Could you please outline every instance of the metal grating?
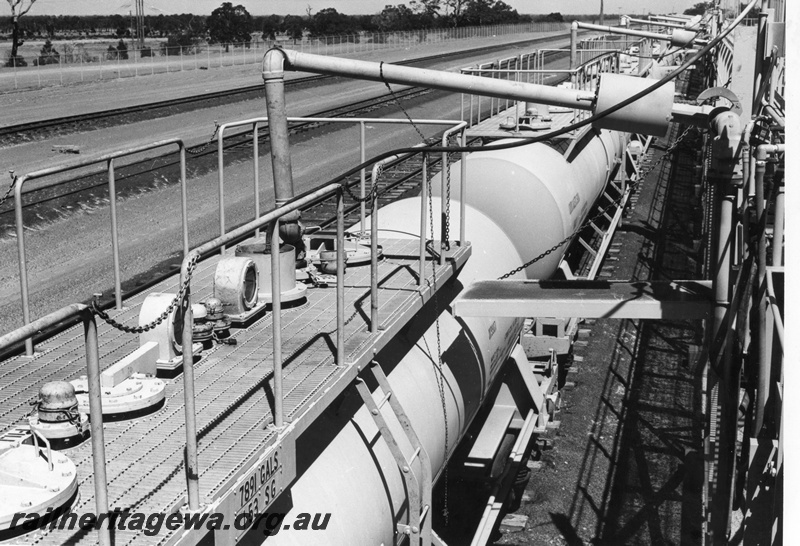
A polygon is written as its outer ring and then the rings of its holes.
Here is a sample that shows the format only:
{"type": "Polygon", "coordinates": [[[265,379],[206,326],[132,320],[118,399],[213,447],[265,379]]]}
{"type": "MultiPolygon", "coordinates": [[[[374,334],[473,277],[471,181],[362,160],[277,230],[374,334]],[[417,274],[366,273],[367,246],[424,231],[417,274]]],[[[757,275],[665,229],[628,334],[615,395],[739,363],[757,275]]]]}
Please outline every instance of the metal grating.
{"type": "MultiPolygon", "coordinates": [[[[238,345],[216,345],[195,364],[196,410],[198,429],[201,503],[211,503],[225,491],[221,490],[249,457],[277,441],[270,410],[272,353],[272,316],[269,312],[247,328],[233,331],[238,345]]],[[[284,310],[282,317],[284,368],[284,410],[289,421],[301,418],[306,407],[361,358],[371,358],[373,346],[383,345],[382,333],[369,334],[365,318],[369,313],[369,267],[352,267],[346,272],[346,318],[353,314],[346,328],[347,367],[334,364],[336,316],[335,289],[308,289],[308,302],[297,308],[284,310]]],[[[186,491],[183,457],[185,439],[183,393],[183,377],[167,380],[167,396],[164,406],[154,413],[134,420],[107,423],[105,429],[109,507],[147,513],[169,513],[183,504],[186,491]]],[[[3,422],[22,421],[28,410],[28,400],[36,396],[40,385],[46,380],[74,378],[85,373],[82,327],[73,328],[37,347],[41,352],[32,359],[21,356],[0,363],[0,377],[15,379],[0,386],[0,398],[7,401],[2,411],[3,422]]],[[[393,256],[379,265],[381,322],[407,322],[430,295],[430,283],[422,282],[422,299],[413,272],[417,270],[418,239],[380,241],[386,255],[393,256]]],[[[76,513],[94,512],[95,504],[90,440],[65,451],[78,466],[80,498],[72,508],[76,513]]],[[[138,348],[138,337],[120,333],[102,323],[98,324],[102,368],[138,348]]],[[[96,539],[95,533],[39,530],[16,539],[20,544],[92,544],[96,539]]],[[[192,289],[197,301],[210,295],[218,256],[200,263],[192,289]]],[[[454,247],[445,265],[437,268],[437,279],[440,287],[468,257],[470,247],[454,247]]],[[[114,544],[161,543],[170,536],[147,537],[140,533],[119,531],[114,534],[114,544]]],[[[117,320],[135,325],[145,293],[126,302],[126,309],[114,314],[117,320]]],[[[154,292],[176,291],[178,278],[172,278],[152,288],[154,292]]],[[[309,423],[295,422],[295,426],[303,430],[309,423]]]]}

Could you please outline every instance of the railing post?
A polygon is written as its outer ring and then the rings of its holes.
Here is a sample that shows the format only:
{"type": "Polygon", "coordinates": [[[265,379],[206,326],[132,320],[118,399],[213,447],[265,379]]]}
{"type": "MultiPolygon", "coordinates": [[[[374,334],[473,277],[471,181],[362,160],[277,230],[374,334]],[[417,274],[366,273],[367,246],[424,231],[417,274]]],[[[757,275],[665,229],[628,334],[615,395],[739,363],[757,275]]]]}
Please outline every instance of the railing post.
{"type": "Polygon", "coordinates": [[[179,146],[180,166],[181,188],[181,203],[182,223],[183,255],[184,259],[188,255],[189,251],[188,220],[188,202],[186,178],[186,151],[184,143],[181,140],[178,144],[179,146]]]}
{"type": "Polygon", "coordinates": [[[182,357],[186,438],[185,461],[185,471],[187,483],[187,491],[188,507],[190,511],[197,511],[200,507],[198,454],[193,361],[192,332],[193,319],[191,305],[191,291],[188,266],[190,261],[187,256],[182,264],[179,286],[185,286],[184,296],[179,305],[179,309],[174,320],[182,322],[182,357]]]}
{"type": "MultiPolygon", "coordinates": [[[[443,266],[445,259],[445,247],[446,243],[445,239],[449,240],[448,226],[449,220],[446,211],[446,184],[449,185],[449,164],[447,152],[442,152],[442,159],[441,183],[440,194],[440,211],[441,225],[440,229],[439,262],[443,266]]],[[[447,135],[443,139],[443,146],[447,147],[447,135]]]]}
{"type": "MultiPolygon", "coordinates": [[[[94,485],[97,517],[108,513],[108,500],[106,467],[100,374],[99,349],[96,324],[93,313],[89,309],[85,309],[82,314],[82,318],[84,326],[87,366],[87,376],[89,401],[94,485]]],[[[101,546],[111,546],[109,523],[107,519],[105,523],[98,527],[98,541],[101,546]]]]}
{"type": "MultiPolygon", "coordinates": [[[[375,334],[378,330],[378,232],[378,200],[377,191],[374,191],[372,197],[370,240],[371,240],[370,291],[371,312],[370,327],[370,332],[375,334]]],[[[377,187],[377,170],[373,170],[372,186],[375,190],[377,187]]]]}
{"type": "MultiPolygon", "coordinates": [[[[226,233],[225,220],[224,186],[224,163],[223,136],[224,128],[221,128],[218,133],[217,137],[218,151],[218,190],[220,236],[222,236],[226,233]]],[[[222,245],[220,249],[220,254],[224,255],[225,251],[225,245],[222,245]]]]}
{"type": "Polygon", "coordinates": [[[344,234],[344,189],[341,187],[337,193],[337,261],[336,269],[337,283],[336,289],[337,313],[337,336],[336,347],[337,351],[336,360],[336,364],[340,366],[345,366],[345,322],[344,317],[345,307],[344,284],[345,258],[346,252],[344,234]]]}
{"type": "Polygon", "coordinates": [[[119,251],[117,219],[116,196],[114,158],[108,160],[107,165],[111,226],[112,248],[114,275],[115,299],[116,309],[121,311],[122,307],[121,280],[119,251]]]}
{"type": "MultiPolygon", "coordinates": [[[[360,225],[363,232],[366,228],[365,224],[366,216],[365,186],[366,184],[366,170],[363,166],[360,173],[360,196],[361,200],[360,205],[360,225]]],[[[361,164],[364,164],[366,160],[366,127],[363,121],[360,124],[360,160],[361,164]]]]}
{"type": "MultiPolygon", "coordinates": [[[[25,326],[30,323],[29,293],[28,289],[27,268],[24,238],[24,231],[22,209],[21,189],[25,179],[25,175],[17,180],[14,188],[15,198],[15,214],[16,230],[18,246],[18,265],[20,274],[21,302],[23,317],[23,322],[25,326]]],[[[25,339],[26,356],[31,356],[35,353],[32,338],[25,339]]]]}
{"type": "Polygon", "coordinates": [[[280,243],[279,227],[280,219],[276,219],[271,226],[271,289],[272,311],[273,355],[274,404],[273,421],[276,428],[283,428],[283,400],[282,377],[282,351],[281,328],[281,301],[280,278],[280,243]]]}
{"type": "MultiPolygon", "coordinates": [[[[466,243],[466,193],[467,167],[466,169],[467,152],[462,152],[461,157],[460,204],[459,202],[460,212],[460,218],[459,245],[463,247],[466,243]]],[[[467,144],[466,133],[466,129],[462,127],[460,143],[462,148],[466,148],[467,144]]]]}
{"type": "MultiPolygon", "coordinates": [[[[254,121],[253,126],[253,155],[254,191],[254,211],[255,215],[254,219],[260,218],[260,192],[259,169],[259,159],[258,136],[258,121],[254,121]]],[[[258,230],[255,230],[254,236],[258,237],[258,230]]]]}

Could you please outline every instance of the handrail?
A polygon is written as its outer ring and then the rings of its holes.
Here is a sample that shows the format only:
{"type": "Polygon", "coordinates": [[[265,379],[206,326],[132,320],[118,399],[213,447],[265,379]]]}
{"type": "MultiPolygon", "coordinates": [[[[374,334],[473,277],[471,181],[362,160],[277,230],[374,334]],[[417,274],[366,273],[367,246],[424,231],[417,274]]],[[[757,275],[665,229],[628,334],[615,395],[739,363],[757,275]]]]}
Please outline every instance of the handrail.
{"type": "MultiPolygon", "coordinates": [[[[255,219],[260,216],[259,195],[259,189],[257,133],[259,123],[268,123],[268,117],[263,116],[223,124],[218,127],[218,184],[220,235],[226,234],[225,219],[223,141],[223,136],[226,129],[244,126],[253,126],[254,180],[255,219]]],[[[365,163],[366,153],[366,135],[365,130],[366,124],[439,125],[458,127],[465,123],[459,120],[413,119],[413,121],[397,118],[368,118],[358,117],[338,118],[316,117],[287,117],[287,122],[294,123],[326,123],[359,124],[361,128],[360,135],[360,148],[361,164],[365,163]]],[[[365,195],[365,169],[361,168],[360,193],[362,199],[365,195]]],[[[360,220],[363,229],[366,214],[365,203],[361,203],[360,220]]],[[[224,253],[224,244],[221,248],[224,253]]]]}
{"type": "MultiPolygon", "coordinates": [[[[189,251],[185,145],[181,138],[173,138],[114,152],[58,166],[43,169],[26,174],[17,179],[14,190],[16,229],[20,278],[21,301],[23,314],[23,322],[26,326],[31,322],[30,317],[29,296],[22,202],[23,187],[29,181],[101,163],[107,163],[108,183],[111,212],[112,250],[114,266],[115,290],[115,301],[117,310],[122,308],[121,276],[120,268],[118,236],[116,216],[116,193],[114,160],[120,158],[175,144],[178,148],[180,157],[181,195],[181,206],[184,256],[189,251]]],[[[32,337],[25,339],[26,355],[31,356],[34,352],[32,337]]],[[[48,188],[56,183],[42,185],[48,188]]]]}
{"type": "MultiPolygon", "coordinates": [[[[20,342],[28,341],[42,330],[53,327],[69,319],[80,317],[84,325],[90,419],[95,496],[97,521],[102,522],[101,515],[108,514],[108,500],[101,390],[99,349],[96,324],[93,312],[86,305],[77,303],[65,307],[36,320],[0,337],[0,352],[20,342]]],[[[108,522],[104,525],[98,522],[98,541],[101,546],[110,546],[111,542],[108,522]]]]}

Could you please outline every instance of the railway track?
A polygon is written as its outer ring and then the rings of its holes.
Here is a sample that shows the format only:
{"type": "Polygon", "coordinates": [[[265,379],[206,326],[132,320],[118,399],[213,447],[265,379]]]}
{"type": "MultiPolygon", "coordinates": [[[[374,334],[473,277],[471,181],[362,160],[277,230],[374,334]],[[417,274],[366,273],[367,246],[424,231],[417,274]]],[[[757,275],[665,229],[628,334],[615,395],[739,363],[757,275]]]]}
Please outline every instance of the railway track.
{"type": "MultiPolygon", "coordinates": [[[[35,140],[39,140],[80,130],[116,126],[135,120],[153,119],[183,112],[207,108],[224,99],[227,102],[236,102],[260,98],[263,93],[263,83],[238,88],[212,92],[137,105],[42,120],[0,127],[0,148],[35,140]]],[[[483,48],[475,48],[452,53],[443,53],[394,63],[407,66],[424,66],[445,59],[455,60],[459,58],[506,49],[510,46],[534,44],[554,38],[546,37],[483,48]]],[[[288,80],[285,85],[296,88],[316,83],[333,77],[317,75],[288,80]]],[[[567,56],[566,51],[562,54],[551,52],[554,58],[567,56]]]]}

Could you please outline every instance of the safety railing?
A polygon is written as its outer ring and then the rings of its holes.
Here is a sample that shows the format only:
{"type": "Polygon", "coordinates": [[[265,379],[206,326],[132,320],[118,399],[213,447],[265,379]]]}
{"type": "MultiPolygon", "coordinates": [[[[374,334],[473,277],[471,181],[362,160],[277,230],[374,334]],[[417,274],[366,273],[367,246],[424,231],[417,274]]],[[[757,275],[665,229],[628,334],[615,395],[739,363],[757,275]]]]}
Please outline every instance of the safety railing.
{"type": "MultiPolygon", "coordinates": [[[[544,61],[548,54],[570,52],[563,49],[541,49],[536,52],[460,70],[462,74],[509,80],[517,82],[543,84],[546,76],[560,76],[570,81],[573,88],[582,90],[593,89],[595,81],[599,74],[606,72],[617,73],[620,68],[620,56],[624,53],[616,49],[588,49],[580,50],[579,58],[588,60],[583,61],[574,69],[544,68],[544,61]]],[[[472,127],[483,120],[485,101],[489,100],[489,109],[488,118],[506,111],[513,106],[515,110],[514,120],[515,130],[519,131],[519,120],[526,107],[518,101],[480,97],[472,94],[462,94],[462,118],[472,127]]],[[[573,116],[576,120],[588,115],[587,111],[573,109],[573,116]]]]}
{"type": "MultiPolygon", "coordinates": [[[[189,510],[196,510],[200,507],[197,437],[192,343],[191,274],[197,261],[244,237],[268,227],[272,249],[280,247],[278,224],[281,218],[325,198],[335,196],[337,213],[336,224],[336,345],[335,361],[337,365],[345,365],[345,323],[344,266],[345,262],[344,193],[349,187],[349,183],[336,181],[305,193],[255,219],[192,250],[183,259],[180,274],[180,286],[185,287],[184,297],[176,319],[183,322],[182,349],[186,434],[186,473],[189,510]]],[[[284,425],[282,370],[283,363],[281,333],[281,297],[280,260],[271,260],[273,347],[273,425],[280,430],[284,425]]],[[[379,323],[378,278],[378,191],[371,191],[371,219],[369,233],[372,248],[370,266],[370,333],[377,334],[379,323]]],[[[425,242],[428,231],[427,193],[423,193],[420,206],[420,237],[419,278],[425,277],[425,242]]],[[[428,120],[429,124],[434,123],[452,125],[442,138],[446,140],[451,135],[459,131],[462,145],[466,144],[464,131],[467,123],[456,121],[428,120]]],[[[465,214],[466,176],[461,177],[460,245],[465,243],[465,214]]],[[[390,157],[373,166],[372,183],[376,185],[381,165],[398,158],[390,157]]],[[[445,242],[440,240],[439,263],[443,265],[445,258],[445,242]]],[[[240,122],[244,125],[262,123],[263,118],[240,122]]],[[[423,192],[427,186],[427,170],[423,168],[423,192]]],[[[428,163],[424,150],[420,150],[424,166],[428,163]]],[[[360,124],[358,119],[348,120],[360,124]]],[[[415,120],[419,124],[427,120],[415,120]]],[[[442,169],[449,168],[446,162],[442,169]]],[[[443,185],[446,177],[442,176],[443,185]]]]}
{"type": "MultiPolygon", "coordinates": [[[[113,263],[114,267],[114,288],[116,309],[122,309],[122,297],[118,234],[115,171],[115,161],[122,158],[173,145],[177,146],[180,158],[181,213],[182,221],[182,244],[184,255],[188,253],[189,245],[186,176],[186,165],[185,146],[182,139],[175,138],[114,152],[100,156],[40,170],[25,174],[18,178],[14,188],[16,235],[17,236],[21,302],[24,325],[31,323],[26,255],[22,197],[25,185],[33,180],[45,178],[57,174],[106,163],[109,197],[113,263]]],[[[37,186],[36,191],[61,184],[57,179],[37,186]]],[[[25,342],[27,355],[32,355],[34,349],[32,339],[28,337],[25,342]]]]}
{"type": "MultiPolygon", "coordinates": [[[[99,349],[96,323],[93,312],[84,304],[72,304],[39,319],[0,337],[0,353],[10,349],[22,342],[29,343],[33,337],[43,330],[49,329],[76,318],[83,321],[85,345],[88,388],[90,432],[91,437],[96,511],[98,522],[105,521],[99,517],[108,513],[108,499],[101,390],[99,349]]],[[[98,543],[102,546],[109,546],[111,542],[108,524],[98,523],[98,543]]],[[[38,445],[37,437],[33,436],[33,442],[38,445]]],[[[35,434],[35,429],[31,428],[32,433],[35,434]]]]}
{"type": "MultiPolygon", "coordinates": [[[[253,163],[254,220],[260,217],[260,205],[259,148],[258,143],[259,131],[268,125],[268,117],[259,117],[222,124],[219,127],[217,135],[219,215],[220,236],[226,235],[224,157],[224,135],[226,130],[238,127],[249,127],[252,133],[253,163]]],[[[360,164],[365,163],[367,151],[366,132],[367,125],[411,125],[409,124],[451,127],[442,134],[442,145],[446,147],[449,137],[455,132],[460,132],[461,145],[465,145],[465,122],[456,120],[413,120],[393,118],[333,118],[311,117],[288,117],[287,121],[291,124],[324,123],[339,124],[358,124],[360,129],[359,136],[360,164]]],[[[360,170],[360,199],[366,196],[366,167],[360,170]]],[[[360,205],[360,222],[363,228],[366,217],[366,202],[362,201],[360,205]]],[[[442,153],[443,168],[449,168],[447,154],[442,153]]],[[[462,177],[466,178],[465,165],[462,160],[462,177]]],[[[225,244],[219,248],[224,253],[225,244]]],[[[373,172],[373,183],[377,180],[373,172]]],[[[462,152],[462,159],[467,155],[462,152]]]]}

